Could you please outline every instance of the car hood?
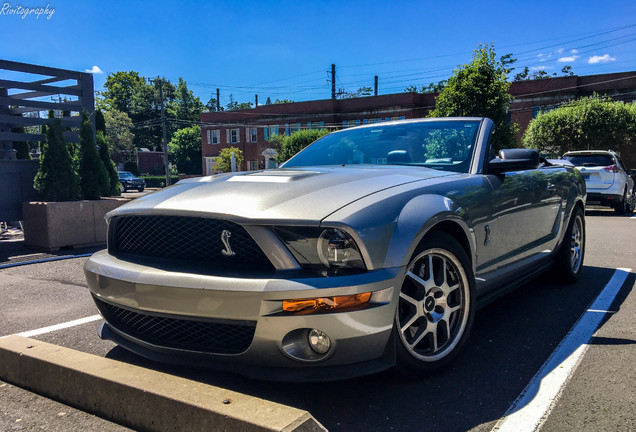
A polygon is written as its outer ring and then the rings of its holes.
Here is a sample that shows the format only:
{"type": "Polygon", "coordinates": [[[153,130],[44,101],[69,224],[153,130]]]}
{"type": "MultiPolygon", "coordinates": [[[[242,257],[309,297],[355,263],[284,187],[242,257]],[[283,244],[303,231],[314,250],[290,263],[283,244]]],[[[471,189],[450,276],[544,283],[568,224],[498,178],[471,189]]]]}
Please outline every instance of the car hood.
{"type": "Polygon", "coordinates": [[[288,223],[318,223],[332,213],[356,200],[380,191],[408,183],[424,181],[458,174],[419,167],[354,166],[350,167],[314,167],[295,169],[283,169],[227,174],[184,180],[171,187],[139,198],[109,213],[108,217],[126,214],[160,214],[213,216],[232,220],[256,223],[265,223],[271,221],[284,221],[288,223]]]}

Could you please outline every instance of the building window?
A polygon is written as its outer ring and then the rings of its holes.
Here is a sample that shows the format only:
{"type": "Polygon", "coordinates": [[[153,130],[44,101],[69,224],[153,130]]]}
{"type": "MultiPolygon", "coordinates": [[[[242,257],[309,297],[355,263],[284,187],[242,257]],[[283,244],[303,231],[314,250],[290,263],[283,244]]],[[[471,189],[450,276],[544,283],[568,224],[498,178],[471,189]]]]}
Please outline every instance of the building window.
{"type": "Polygon", "coordinates": [[[250,128],[251,136],[251,142],[257,142],[257,128],[250,128]]]}
{"type": "Polygon", "coordinates": [[[248,164],[248,170],[258,170],[258,161],[249,161],[248,164]]]}
{"type": "Polygon", "coordinates": [[[320,123],[320,127],[322,130],[325,126],[325,123],[326,122],[322,121],[320,123]]]}
{"type": "Polygon", "coordinates": [[[269,129],[268,127],[264,127],[264,140],[267,141],[269,140],[269,129]]]}
{"type": "Polygon", "coordinates": [[[220,131],[218,130],[207,130],[207,140],[208,144],[218,144],[219,142],[220,131]]]}
{"type": "Polygon", "coordinates": [[[275,125],[270,125],[269,128],[269,134],[270,136],[279,134],[279,125],[277,124],[275,125]]]}
{"type": "Polygon", "coordinates": [[[290,130],[289,123],[286,123],[285,126],[285,135],[288,136],[290,135],[290,130]]]}
{"type": "Polygon", "coordinates": [[[307,129],[312,129],[312,122],[307,122],[307,129]]]}
{"type": "Polygon", "coordinates": [[[296,124],[294,128],[293,126],[291,131],[292,133],[300,131],[301,127],[301,123],[299,122],[297,123],[296,124]]]}
{"type": "Polygon", "coordinates": [[[232,129],[226,129],[226,138],[228,143],[238,143],[240,139],[240,131],[237,127],[232,129]]]}

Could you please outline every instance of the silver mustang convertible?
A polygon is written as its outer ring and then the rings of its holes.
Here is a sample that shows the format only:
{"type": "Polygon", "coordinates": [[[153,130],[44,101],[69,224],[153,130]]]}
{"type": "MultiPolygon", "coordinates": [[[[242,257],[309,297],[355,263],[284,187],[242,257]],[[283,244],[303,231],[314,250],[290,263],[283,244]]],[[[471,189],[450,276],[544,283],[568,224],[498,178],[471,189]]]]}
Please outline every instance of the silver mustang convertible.
{"type": "Polygon", "coordinates": [[[338,131],[321,138],[275,170],[224,174],[187,180],[159,192],[142,197],[107,214],[108,249],[94,254],[84,266],[89,289],[104,320],[98,334],[136,353],[160,361],[223,369],[254,377],[281,380],[327,380],[367,374],[393,367],[407,373],[429,372],[444,366],[460,351],[469,334],[477,308],[550,267],[565,283],[576,280],[582,268],[585,238],[584,206],[586,195],[584,179],[572,166],[553,165],[529,149],[502,150],[496,158],[491,147],[495,124],[487,118],[448,118],[380,123],[338,131]]]}

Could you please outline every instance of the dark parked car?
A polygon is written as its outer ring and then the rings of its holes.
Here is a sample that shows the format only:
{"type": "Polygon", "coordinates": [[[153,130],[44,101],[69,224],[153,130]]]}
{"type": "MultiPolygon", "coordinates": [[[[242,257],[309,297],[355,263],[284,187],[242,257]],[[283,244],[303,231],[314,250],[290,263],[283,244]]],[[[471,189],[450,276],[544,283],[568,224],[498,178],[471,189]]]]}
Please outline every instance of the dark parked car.
{"type": "Polygon", "coordinates": [[[219,368],[255,377],[288,380],[325,380],[367,374],[393,367],[408,373],[432,372],[447,364],[462,348],[470,332],[476,309],[551,267],[556,277],[566,282],[576,281],[582,269],[585,243],[585,182],[576,168],[543,161],[535,149],[502,150],[496,158],[491,147],[495,124],[488,118],[447,118],[379,123],[333,132],[310,145],[277,169],[224,174],[181,181],[170,188],[137,199],[108,213],[108,249],[95,254],[84,264],[88,287],[105,322],[100,326],[99,335],[144,356],[161,361],[219,368]]]}
{"type": "Polygon", "coordinates": [[[135,189],[139,191],[139,192],[143,192],[145,185],[145,180],[137,177],[130,172],[126,171],[119,171],[118,173],[120,181],[121,187],[121,192],[126,192],[130,189],[135,189]]]}

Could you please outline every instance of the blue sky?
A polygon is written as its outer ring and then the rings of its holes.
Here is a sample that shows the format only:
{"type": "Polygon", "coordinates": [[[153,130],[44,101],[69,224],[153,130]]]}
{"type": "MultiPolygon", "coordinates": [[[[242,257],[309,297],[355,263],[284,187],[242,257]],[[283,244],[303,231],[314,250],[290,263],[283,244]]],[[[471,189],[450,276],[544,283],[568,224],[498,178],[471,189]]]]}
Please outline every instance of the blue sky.
{"type": "Polygon", "coordinates": [[[494,43],[498,55],[513,53],[518,60],[516,67],[544,68],[548,73],[559,72],[564,65],[570,65],[576,74],[585,75],[636,70],[636,1],[442,1],[242,1],[110,1],[0,0],[0,58],[82,71],[96,67],[95,90],[101,90],[108,73],[133,70],[147,77],[164,76],[174,82],[181,76],[205,104],[217,87],[221,88],[221,102],[226,104],[231,93],[238,102],[253,101],[256,93],[263,104],[267,97],[300,101],[329,98],[331,89],[327,72],[333,62],[337,67],[337,87],[352,92],[362,86],[373,86],[373,75],[379,75],[379,94],[400,93],[409,84],[426,84],[449,78],[454,67],[469,62],[473,51],[481,43],[494,43]],[[48,6],[49,12],[23,17],[16,14],[18,6],[43,9],[48,6]]]}

